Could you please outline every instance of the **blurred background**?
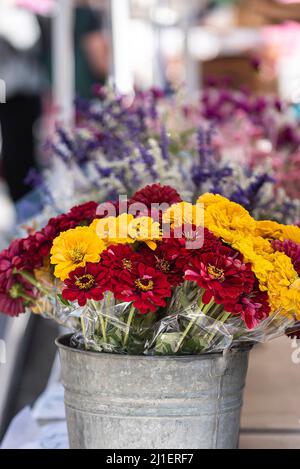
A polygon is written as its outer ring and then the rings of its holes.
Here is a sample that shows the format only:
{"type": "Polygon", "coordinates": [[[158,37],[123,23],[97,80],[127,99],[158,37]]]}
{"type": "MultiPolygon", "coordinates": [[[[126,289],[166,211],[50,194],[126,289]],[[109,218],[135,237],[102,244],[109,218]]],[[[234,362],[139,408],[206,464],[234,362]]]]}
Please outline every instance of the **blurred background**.
{"type": "MultiPolygon", "coordinates": [[[[73,102],[75,97],[91,99],[94,85],[114,83],[121,92],[131,93],[136,86],[143,88],[153,86],[166,89],[184,84],[191,95],[213,80],[220,81],[236,89],[246,89],[257,94],[275,93],[284,98],[300,117],[300,2],[287,0],[77,0],[0,0],[0,250],[16,235],[16,225],[25,223],[40,210],[40,201],[32,188],[29,173],[34,168],[38,171],[48,164],[43,144],[53,131],[56,120],[69,121],[73,118],[73,102]]],[[[295,397],[300,390],[300,367],[291,361],[292,344],[284,338],[258,348],[252,355],[243,420],[242,445],[249,447],[278,445],[300,447],[299,402],[295,397]]],[[[58,332],[55,325],[38,317],[24,315],[18,319],[9,319],[0,315],[0,339],[6,339],[6,363],[0,365],[0,440],[14,415],[26,405],[31,405],[46,386],[55,356],[54,339],[58,332]]]]}

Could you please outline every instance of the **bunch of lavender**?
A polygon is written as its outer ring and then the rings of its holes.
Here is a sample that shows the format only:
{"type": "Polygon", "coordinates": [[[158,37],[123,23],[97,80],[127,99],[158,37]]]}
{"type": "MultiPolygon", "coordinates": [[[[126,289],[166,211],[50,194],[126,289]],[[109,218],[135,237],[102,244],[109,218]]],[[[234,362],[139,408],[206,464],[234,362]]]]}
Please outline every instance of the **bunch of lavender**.
{"type": "MultiPolygon", "coordinates": [[[[247,153],[254,151],[254,141],[251,132],[245,132],[245,123],[240,131],[241,141],[236,140],[236,120],[240,118],[242,108],[243,117],[247,116],[247,124],[255,134],[257,127],[263,129],[269,112],[262,114],[261,109],[269,107],[257,98],[253,102],[244,94],[210,88],[203,91],[196,103],[189,103],[183,91],[166,94],[159,90],[136,91],[135,96],[125,96],[110,88],[95,89],[95,98],[92,102],[77,101],[76,124],[72,129],[58,127],[54,139],[46,145],[51,155],[51,167],[44,171],[42,182],[43,194],[47,194],[47,202],[59,211],[65,211],[72,205],[88,200],[116,200],[119,194],[131,195],[138,189],[147,184],[157,182],[171,185],[181,192],[186,200],[193,200],[195,195],[207,191],[219,193],[243,205],[257,218],[269,218],[284,222],[293,222],[298,218],[298,203],[287,198],[283,190],[275,190],[276,183],[271,170],[252,169],[247,153]],[[227,125],[233,126],[234,133],[228,131],[227,125]],[[246,142],[244,136],[251,135],[246,142]]],[[[279,104],[274,102],[274,107],[281,111],[279,104]]]]}

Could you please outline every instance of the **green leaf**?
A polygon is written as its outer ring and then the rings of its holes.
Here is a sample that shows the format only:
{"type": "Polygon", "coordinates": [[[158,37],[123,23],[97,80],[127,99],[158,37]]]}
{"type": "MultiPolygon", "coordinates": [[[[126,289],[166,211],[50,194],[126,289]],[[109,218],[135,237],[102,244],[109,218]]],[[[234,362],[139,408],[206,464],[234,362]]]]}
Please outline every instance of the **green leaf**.
{"type": "Polygon", "coordinates": [[[162,333],[157,339],[155,347],[155,352],[159,354],[174,354],[176,349],[176,347],[179,341],[181,336],[181,332],[173,332],[169,333],[162,333]]]}
{"type": "Polygon", "coordinates": [[[71,307],[69,306],[71,306],[71,303],[67,300],[63,298],[61,294],[59,294],[57,295],[60,302],[62,304],[65,306],[71,307]]]}

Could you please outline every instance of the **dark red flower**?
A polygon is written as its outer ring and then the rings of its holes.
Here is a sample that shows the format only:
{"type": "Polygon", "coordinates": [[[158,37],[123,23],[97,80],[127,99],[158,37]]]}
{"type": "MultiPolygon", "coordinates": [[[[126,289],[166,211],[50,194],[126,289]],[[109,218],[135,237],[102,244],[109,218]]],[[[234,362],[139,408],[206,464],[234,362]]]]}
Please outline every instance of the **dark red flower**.
{"type": "Polygon", "coordinates": [[[259,290],[257,284],[254,290],[250,294],[241,296],[239,301],[227,307],[228,312],[230,312],[235,315],[240,315],[249,330],[257,326],[260,322],[268,317],[271,311],[271,309],[268,300],[268,296],[267,292],[263,292],[259,290]]]}
{"type": "Polygon", "coordinates": [[[29,270],[33,270],[42,266],[44,260],[49,254],[52,245],[52,241],[46,237],[42,231],[29,236],[23,240],[23,246],[25,251],[24,255],[27,259],[27,263],[30,267],[29,270]]]}
{"type": "Polygon", "coordinates": [[[49,255],[53,241],[61,232],[74,228],[82,224],[89,225],[96,216],[96,210],[99,205],[95,202],[91,201],[84,204],[73,207],[67,214],[62,214],[49,220],[46,226],[42,229],[22,240],[24,251],[26,251],[25,258],[29,260],[30,270],[39,267],[43,264],[43,260],[49,255]]]}
{"type": "Polygon", "coordinates": [[[164,307],[166,304],[166,299],[172,295],[171,286],[167,280],[167,276],[151,267],[141,263],[139,263],[136,270],[134,272],[124,271],[120,274],[119,283],[114,285],[114,295],[119,300],[127,302],[133,302],[133,305],[138,309],[141,314],[145,314],[150,311],[154,312],[159,307],[164,307]]]}
{"type": "Polygon", "coordinates": [[[106,270],[102,268],[101,264],[87,263],[85,267],[80,267],[70,273],[68,278],[64,282],[66,286],[62,291],[62,295],[66,300],[73,301],[77,300],[80,306],[84,306],[89,299],[99,301],[103,298],[103,294],[107,289],[107,276],[106,270]]]}
{"type": "Polygon", "coordinates": [[[7,281],[13,276],[14,276],[15,270],[31,270],[32,262],[29,255],[24,247],[24,239],[17,239],[12,241],[8,248],[0,253],[0,285],[4,279],[7,281]]]}
{"type": "Polygon", "coordinates": [[[27,238],[14,240],[9,247],[0,253],[0,301],[2,308],[0,307],[6,314],[16,315],[24,310],[24,297],[30,297],[32,293],[32,288],[26,284],[23,278],[16,274],[17,272],[26,271],[32,274],[35,269],[42,266],[45,258],[49,256],[53,240],[62,232],[75,227],[82,223],[89,224],[96,216],[97,202],[89,202],[72,208],[68,214],[62,214],[56,217],[50,219],[46,226],[41,230],[29,235],[27,238]]]}
{"type": "Polygon", "coordinates": [[[45,241],[52,243],[53,239],[58,236],[62,232],[74,228],[80,225],[89,225],[96,217],[96,213],[98,205],[97,202],[91,201],[71,208],[69,212],[65,214],[61,214],[56,217],[51,218],[46,225],[39,233],[41,240],[45,241]]]}
{"type": "Polygon", "coordinates": [[[222,247],[217,252],[209,252],[201,254],[197,257],[191,259],[185,274],[186,279],[197,283],[199,287],[206,289],[202,299],[203,303],[209,303],[212,297],[217,304],[223,304],[227,311],[227,306],[238,300],[241,295],[250,293],[253,289],[255,278],[251,268],[251,264],[247,264],[243,263],[240,257],[234,256],[230,256],[232,250],[226,247],[222,247]]]}
{"type": "Polygon", "coordinates": [[[283,242],[278,240],[274,240],[272,243],[272,247],[277,251],[284,252],[287,256],[291,258],[294,268],[298,274],[299,276],[300,274],[300,244],[294,242],[290,240],[284,240],[283,242]]]}
{"type": "Polygon", "coordinates": [[[109,246],[106,250],[101,253],[101,264],[107,271],[107,277],[112,284],[120,282],[120,275],[123,271],[127,271],[133,273],[136,269],[139,262],[142,262],[142,258],[141,255],[133,251],[133,249],[128,245],[124,245],[120,244],[118,245],[113,245],[109,246]]]}
{"type": "Polygon", "coordinates": [[[182,232],[174,230],[171,235],[181,247],[179,254],[178,252],[177,266],[184,270],[188,268],[190,260],[204,253],[211,252],[216,252],[224,248],[222,242],[212,233],[206,228],[186,224],[182,232]]]}
{"type": "Polygon", "coordinates": [[[86,224],[90,224],[96,217],[96,214],[97,208],[99,204],[98,203],[94,201],[90,201],[74,207],[67,213],[67,217],[74,222],[80,224],[84,222],[86,222],[86,224]]]}
{"type": "Polygon", "coordinates": [[[61,214],[61,215],[51,218],[43,229],[37,232],[33,235],[25,240],[26,248],[32,252],[35,250],[39,258],[42,259],[48,256],[50,252],[52,245],[54,239],[62,232],[77,227],[80,223],[79,219],[74,219],[70,218],[67,214],[61,214]]]}
{"type": "Polygon", "coordinates": [[[149,209],[151,208],[151,204],[166,204],[171,205],[182,201],[182,200],[179,194],[175,189],[170,186],[166,185],[163,186],[159,184],[146,185],[143,189],[136,192],[130,200],[129,205],[135,203],[141,203],[145,205],[149,209]]]}
{"type": "Polygon", "coordinates": [[[173,286],[178,286],[183,282],[184,272],[180,265],[178,261],[184,256],[183,250],[182,246],[178,240],[173,238],[164,239],[158,244],[157,249],[153,251],[145,245],[140,251],[144,263],[151,266],[166,275],[169,283],[173,286]]]}
{"type": "Polygon", "coordinates": [[[6,281],[2,280],[0,284],[0,312],[9,316],[17,316],[25,311],[26,306],[30,306],[34,302],[36,293],[35,289],[27,282],[19,276],[12,276],[6,281]]]}
{"type": "Polygon", "coordinates": [[[59,233],[76,227],[79,221],[71,219],[68,215],[69,214],[62,214],[55,217],[51,218],[48,222],[46,226],[44,227],[43,231],[46,230],[50,236],[50,233],[52,237],[56,237],[59,233]]]}

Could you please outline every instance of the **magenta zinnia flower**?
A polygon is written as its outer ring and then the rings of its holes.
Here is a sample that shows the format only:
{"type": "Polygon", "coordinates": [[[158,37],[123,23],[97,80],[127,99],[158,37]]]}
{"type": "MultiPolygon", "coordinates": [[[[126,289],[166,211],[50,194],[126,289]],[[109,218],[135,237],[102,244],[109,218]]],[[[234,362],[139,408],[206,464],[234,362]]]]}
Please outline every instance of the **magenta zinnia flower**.
{"type": "Polygon", "coordinates": [[[267,292],[263,292],[259,290],[258,286],[257,284],[253,291],[248,295],[242,295],[238,302],[229,306],[229,310],[232,314],[236,315],[240,315],[246,325],[248,329],[252,329],[257,326],[260,322],[268,317],[270,313],[271,309],[268,300],[268,296],[267,292]]]}
{"type": "Polygon", "coordinates": [[[290,257],[294,267],[299,276],[300,274],[300,244],[294,242],[290,240],[278,241],[280,240],[274,240],[272,243],[273,248],[277,251],[283,252],[289,257],[290,257]]]}

